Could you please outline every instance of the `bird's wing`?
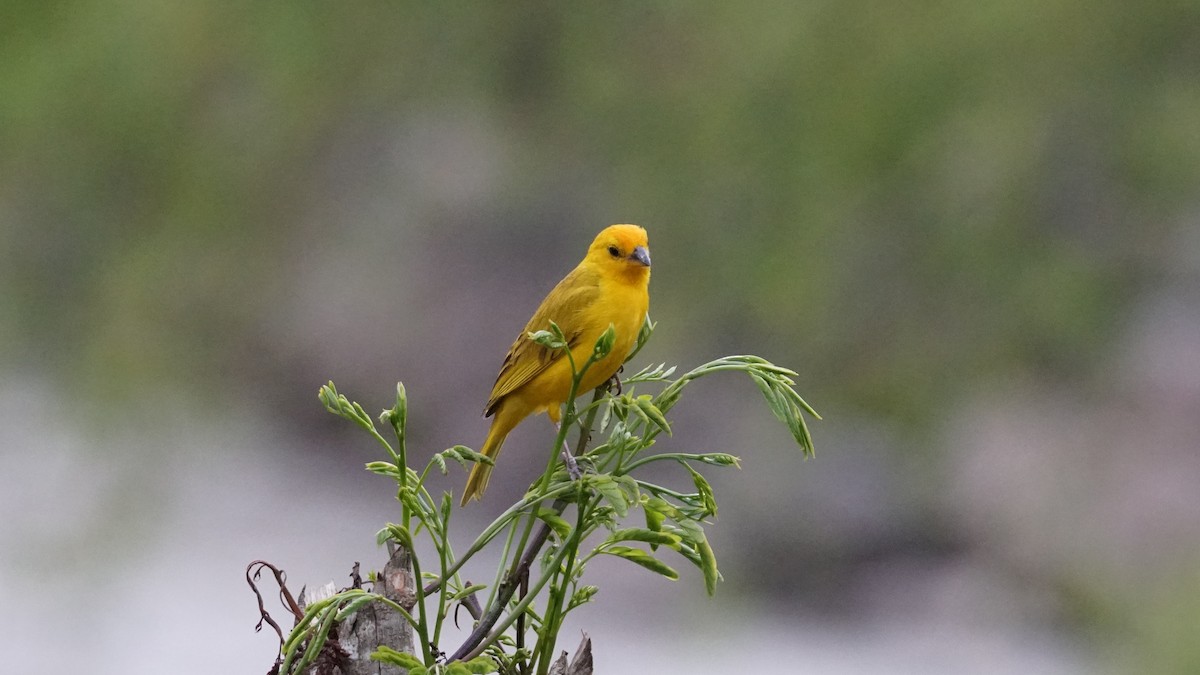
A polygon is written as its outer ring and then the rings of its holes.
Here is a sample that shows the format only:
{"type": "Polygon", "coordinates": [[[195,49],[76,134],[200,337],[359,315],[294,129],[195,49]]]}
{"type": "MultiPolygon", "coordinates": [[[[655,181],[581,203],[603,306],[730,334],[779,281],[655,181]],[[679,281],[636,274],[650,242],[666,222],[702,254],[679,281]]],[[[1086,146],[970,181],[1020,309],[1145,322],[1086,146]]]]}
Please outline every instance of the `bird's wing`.
{"type": "Polygon", "coordinates": [[[600,292],[598,275],[582,266],[567,275],[547,296],[511,347],[505,359],[485,408],[485,416],[490,416],[503,397],[526,384],[552,364],[563,357],[563,351],[546,349],[529,339],[528,333],[549,329],[551,321],[555,322],[563,332],[570,347],[574,347],[587,328],[584,310],[594,304],[600,292]]]}

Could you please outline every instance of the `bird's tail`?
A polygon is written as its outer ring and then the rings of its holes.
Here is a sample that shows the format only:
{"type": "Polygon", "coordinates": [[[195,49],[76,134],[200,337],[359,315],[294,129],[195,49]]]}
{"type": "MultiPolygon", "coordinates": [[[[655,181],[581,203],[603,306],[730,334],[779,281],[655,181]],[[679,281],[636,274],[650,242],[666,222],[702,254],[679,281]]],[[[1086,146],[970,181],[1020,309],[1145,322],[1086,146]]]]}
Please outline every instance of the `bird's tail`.
{"type": "MultiPolygon", "coordinates": [[[[471,470],[459,505],[464,507],[471,499],[481,499],[487,487],[491,473],[494,467],[492,465],[476,462],[471,470]]],[[[511,428],[506,428],[500,423],[501,415],[497,415],[490,429],[480,452],[484,455],[494,460],[497,458],[506,437],[511,428]]]]}

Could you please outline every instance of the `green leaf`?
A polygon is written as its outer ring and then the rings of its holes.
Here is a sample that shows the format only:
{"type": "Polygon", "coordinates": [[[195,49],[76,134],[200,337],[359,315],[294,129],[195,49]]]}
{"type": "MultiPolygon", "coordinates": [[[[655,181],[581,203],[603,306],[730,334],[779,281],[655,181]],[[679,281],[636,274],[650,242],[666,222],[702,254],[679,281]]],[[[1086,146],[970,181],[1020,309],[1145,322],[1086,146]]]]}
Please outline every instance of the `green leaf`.
{"type": "Polygon", "coordinates": [[[446,532],[452,509],[453,499],[448,491],[444,491],[443,494],[440,509],[440,523],[443,533],[446,532]]]}
{"type": "Polygon", "coordinates": [[[805,456],[813,456],[814,452],[811,436],[803,417],[802,408],[815,413],[788,384],[776,378],[769,379],[758,372],[748,370],[748,374],[762,393],[775,417],[785,423],[794,439],[801,447],[805,456]]]}
{"type": "Polygon", "coordinates": [[[627,393],[619,397],[614,397],[610,398],[609,403],[613,415],[619,420],[620,424],[614,426],[613,434],[616,434],[618,428],[624,429],[628,421],[628,411],[631,400],[627,393]]]}
{"type": "MultiPolygon", "coordinates": [[[[329,606],[333,602],[322,604],[322,616],[320,622],[309,636],[308,644],[300,660],[297,664],[297,670],[302,672],[312,663],[327,641],[328,634],[332,628],[337,615],[336,608],[329,606]]],[[[336,600],[335,596],[329,600],[336,600]]]]}
{"type": "Polygon", "coordinates": [[[677,519],[686,517],[675,507],[659,497],[648,497],[644,506],[672,519],[677,519]]]}
{"type": "Polygon", "coordinates": [[[572,596],[568,604],[567,611],[571,610],[588,602],[597,594],[599,590],[597,586],[591,585],[586,585],[577,589],[572,596]]]}
{"type": "Polygon", "coordinates": [[[693,546],[687,543],[681,543],[677,550],[682,556],[688,560],[699,569],[703,570],[703,563],[699,554],[693,546]]]}
{"type": "Polygon", "coordinates": [[[697,551],[699,555],[705,582],[706,591],[709,596],[715,595],[716,584],[720,577],[713,551],[706,538],[696,542],[697,551]]]}
{"type": "Polygon", "coordinates": [[[597,428],[600,433],[604,432],[610,422],[612,414],[612,402],[604,405],[597,428]]]}
{"type": "Polygon", "coordinates": [[[494,459],[463,445],[456,445],[442,452],[444,453],[453,453],[451,456],[461,463],[466,462],[472,462],[490,465],[495,465],[494,459]]]}
{"type": "Polygon", "coordinates": [[[636,405],[646,418],[667,435],[671,435],[671,430],[669,424],[664,415],[654,403],[649,395],[643,395],[638,397],[634,400],[636,405]]]}
{"type": "Polygon", "coordinates": [[[715,501],[715,496],[709,483],[705,477],[685,462],[681,462],[688,470],[691,474],[694,484],[702,501],[702,507],[706,513],[713,516],[717,516],[717,505],[715,501]]]}
{"type": "Polygon", "coordinates": [[[334,382],[330,381],[327,384],[320,387],[318,397],[327,411],[341,416],[342,414],[339,397],[334,382]]]}
{"type": "Polygon", "coordinates": [[[444,666],[443,675],[471,675],[471,671],[464,663],[457,661],[444,666]]]}
{"type": "Polygon", "coordinates": [[[673,569],[647,552],[640,549],[622,546],[613,545],[602,548],[602,553],[618,556],[652,571],[672,580],[678,580],[678,573],[673,569]]]}
{"type": "Polygon", "coordinates": [[[377,598],[372,594],[363,593],[360,597],[354,598],[345,603],[339,610],[336,620],[338,622],[345,620],[345,618],[353,614],[366,605],[374,601],[377,598]]]}
{"type": "Polygon", "coordinates": [[[633,504],[639,503],[641,498],[641,493],[636,479],[629,475],[626,474],[614,477],[614,479],[624,492],[628,503],[633,504]]]}
{"type": "Polygon", "coordinates": [[[606,454],[619,454],[623,453],[632,445],[636,445],[635,438],[628,430],[626,419],[620,417],[625,412],[621,412],[619,416],[619,422],[614,424],[607,443],[606,454]]]}
{"type": "Polygon", "coordinates": [[[559,538],[565,540],[569,535],[572,527],[570,523],[561,517],[559,513],[548,508],[540,508],[537,513],[537,517],[547,524],[559,538]]]}
{"type": "Polygon", "coordinates": [[[565,349],[568,345],[568,341],[561,329],[555,322],[551,321],[548,330],[538,330],[527,334],[532,341],[541,346],[554,351],[565,349]]]}
{"type": "Polygon", "coordinates": [[[769,382],[762,375],[749,370],[748,375],[760,390],[766,400],[771,411],[780,421],[786,422],[785,413],[785,404],[779,397],[769,382]]]}
{"type": "Polygon", "coordinates": [[[798,373],[790,369],[776,365],[760,357],[752,356],[745,356],[740,358],[746,363],[755,365],[757,371],[768,373],[775,376],[780,376],[782,379],[791,380],[788,378],[797,377],[798,373]]]}
{"type": "Polygon", "coordinates": [[[499,672],[500,665],[489,657],[484,656],[480,656],[476,658],[464,663],[470,673],[477,675],[487,675],[491,673],[499,672]]]}
{"type": "Polygon", "coordinates": [[[413,655],[395,650],[396,649],[381,645],[369,656],[373,660],[408,669],[424,668],[423,662],[413,655]]]}
{"type": "Polygon", "coordinates": [[[608,327],[595,342],[593,356],[597,359],[603,358],[611,352],[615,342],[615,330],[614,325],[610,323],[608,327]]]}
{"type": "Polygon", "coordinates": [[[665,413],[677,403],[681,395],[682,385],[688,380],[680,379],[662,391],[655,399],[655,404],[661,412],[665,413]]]}
{"type": "Polygon", "coordinates": [[[657,324],[651,320],[648,314],[647,314],[639,331],[635,347],[625,360],[626,363],[633,359],[641,350],[650,338],[657,324]]]}
{"type": "Polygon", "coordinates": [[[442,475],[448,475],[448,468],[443,453],[435,453],[431,459],[431,463],[436,465],[442,475]]]}
{"type": "Polygon", "coordinates": [[[716,466],[733,466],[740,469],[740,458],[731,454],[723,453],[706,453],[698,456],[699,461],[716,466]]]}
{"type": "Polygon", "coordinates": [[[643,510],[648,531],[661,532],[665,517],[663,513],[644,504],[643,510]]]}
{"type": "Polygon", "coordinates": [[[358,402],[351,402],[351,404],[355,417],[359,420],[371,423],[372,418],[368,415],[363,407],[358,402]]]}
{"type": "Polygon", "coordinates": [[[669,381],[668,377],[676,371],[676,366],[666,367],[664,362],[656,366],[647,366],[637,373],[622,380],[627,383],[652,382],[662,382],[669,381]]]}
{"type": "Polygon", "coordinates": [[[627,528],[612,532],[607,538],[605,542],[638,541],[656,545],[663,545],[677,547],[682,538],[672,533],[640,528],[627,528]]]}
{"type": "Polygon", "coordinates": [[[823,418],[791,387],[789,386],[784,388],[783,393],[794,401],[802,409],[817,420],[821,420],[823,418]]]}
{"type": "Polygon", "coordinates": [[[628,503],[624,492],[620,486],[615,482],[611,475],[603,474],[589,477],[590,483],[612,507],[620,517],[625,517],[628,512],[628,503]]]}
{"type": "Polygon", "coordinates": [[[396,492],[399,501],[413,512],[419,515],[429,515],[430,511],[429,507],[420,497],[419,493],[414,485],[407,485],[396,492]]]}
{"type": "Polygon", "coordinates": [[[403,438],[406,426],[407,418],[407,402],[406,391],[402,382],[397,382],[395,403],[393,408],[389,412],[388,418],[390,423],[396,431],[398,437],[403,438]]]}
{"type": "Polygon", "coordinates": [[[616,524],[617,516],[614,508],[606,504],[599,504],[592,509],[590,518],[592,526],[603,526],[609,529],[615,528],[616,524]]]}
{"type": "Polygon", "coordinates": [[[681,517],[671,519],[676,525],[681,536],[684,540],[694,542],[702,540],[705,538],[703,527],[700,523],[693,519],[691,519],[685,514],[681,514],[681,517]]]}
{"type": "Polygon", "coordinates": [[[645,504],[644,507],[661,513],[678,525],[683,534],[683,538],[688,541],[695,541],[704,539],[704,534],[702,525],[682,511],[659,497],[650,497],[645,504]]]}
{"type": "Polygon", "coordinates": [[[389,462],[379,461],[373,461],[366,463],[365,468],[369,471],[381,475],[393,476],[398,477],[400,474],[400,470],[397,465],[389,462]]]}
{"type": "Polygon", "coordinates": [[[528,338],[535,343],[548,349],[557,350],[564,348],[566,343],[557,339],[550,331],[543,330],[527,333],[528,338]]]}
{"type": "Polygon", "coordinates": [[[319,389],[318,397],[327,410],[347,420],[369,429],[374,427],[372,420],[358,404],[350,402],[345,396],[338,393],[332,381],[319,389]]]}
{"type": "Polygon", "coordinates": [[[627,406],[628,410],[636,415],[644,424],[648,426],[652,423],[648,414],[638,405],[637,400],[628,394],[625,394],[622,398],[627,399],[627,406]]]}
{"type": "Polygon", "coordinates": [[[392,523],[388,523],[385,527],[389,534],[389,537],[411,551],[413,548],[413,543],[410,531],[404,526],[392,523]]]}

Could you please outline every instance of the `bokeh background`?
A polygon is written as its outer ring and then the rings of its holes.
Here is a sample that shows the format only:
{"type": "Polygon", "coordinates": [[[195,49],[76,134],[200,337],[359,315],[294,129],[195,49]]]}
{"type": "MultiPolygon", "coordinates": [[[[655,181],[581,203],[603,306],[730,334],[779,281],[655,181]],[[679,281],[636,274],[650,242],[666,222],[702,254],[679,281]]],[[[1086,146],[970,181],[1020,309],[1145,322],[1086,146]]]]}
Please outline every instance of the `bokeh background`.
{"type": "MultiPolygon", "coordinates": [[[[647,226],[655,263],[651,312],[660,327],[639,361],[692,365],[728,353],[756,353],[800,372],[798,389],[826,418],[812,425],[819,457],[805,463],[746,380],[715,377],[693,386],[677,410],[672,448],[740,454],[744,469],[713,476],[722,513],[710,531],[726,580],[711,600],[693,569],[675,584],[618,561],[593,567],[602,592],[572,625],[595,636],[600,672],[999,673],[1200,673],[1200,4],[1170,0],[1114,1],[687,3],[170,3],[136,1],[10,4],[0,27],[0,590],[6,671],[44,673],[265,672],[276,651],[242,576],[246,562],[263,557],[285,568],[295,584],[343,583],[353,561],[382,565],[372,534],[396,513],[389,484],[360,468],[379,453],[364,435],[320,409],[315,390],[328,379],[371,411],[388,406],[397,379],[410,391],[412,453],[480,442],[487,424],[479,415],[504,351],[546,291],[577,261],[594,232],[615,221],[647,226]]],[[[538,420],[513,435],[489,498],[459,520],[462,540],[537,474],[549,428],[538,420]]],[[[456,470],[439,485],[459,491],[465,474],[456,470]]]]}

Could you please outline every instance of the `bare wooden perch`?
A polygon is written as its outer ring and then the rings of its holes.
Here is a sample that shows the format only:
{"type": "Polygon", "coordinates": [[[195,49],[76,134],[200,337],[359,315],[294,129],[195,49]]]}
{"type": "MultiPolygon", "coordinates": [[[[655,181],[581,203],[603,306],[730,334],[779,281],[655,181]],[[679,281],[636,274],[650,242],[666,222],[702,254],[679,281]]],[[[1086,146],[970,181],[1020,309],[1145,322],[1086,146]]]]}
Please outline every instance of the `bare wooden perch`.
{"type": "Polygon", "coordinates": [[[593,664],[590,637],[585,633],[575,654],[570,663],[567,662],[567,654],[564,650],[551,667],[548,675],[593,675],[593,664]]]}
{"type": "MultiPolygon", "coordinates": [[[[411,627],[397,611],[376,601],[365,606],[342,622],[338,627],[339,643],[348,656],[332,671],[309,670],[314,675],[405,675],[405,669],[371,660],[370,655],[381,644],[403,652],[412,653],[414,637],[411,627]]],[[[410,553],[403,547],[393,546],[392,555],[376,580],[374,591],[383,595],[406,609],[411,609],[416,603],[410,553]]]]}
{"type": "MultiPolygon", "coordinates": [[[[317,657],[305,671],[306,675],[408,675],[405,669],[370,659],[371,654],[380,646],[386,646],[401,652],[414,653],[414,638],[412,628],[398,611],[380,602],[373,602],[363,606],[332,628],[317,657]]],[[[284,631],[265,609],[261,593],[256,584],[263,570],[271,570],[279,587],[280,599],[297,623],[303,619],[305,606],[334,594],[333,584],[314,592],[302,591],[298,602],[294,599],[286,584],[286,576],[282,570],[264,561],[256,561],[247,566],[247,581],[258,599],[261,618],[256,630],[268,623],[275,631],[283,645],[284,631]]],[[[374,591],[409,611],[414,607],[416,598],[411,555],[408,550],[389,542],[390,558],[374,582],[374,591]]],[[[359,574],[359,563],[354,564],[351,588],[361,588],[362,580],[359,574]]],[[[281,655],[267,675],[278,675],[283,662],[281,655]]]]}

